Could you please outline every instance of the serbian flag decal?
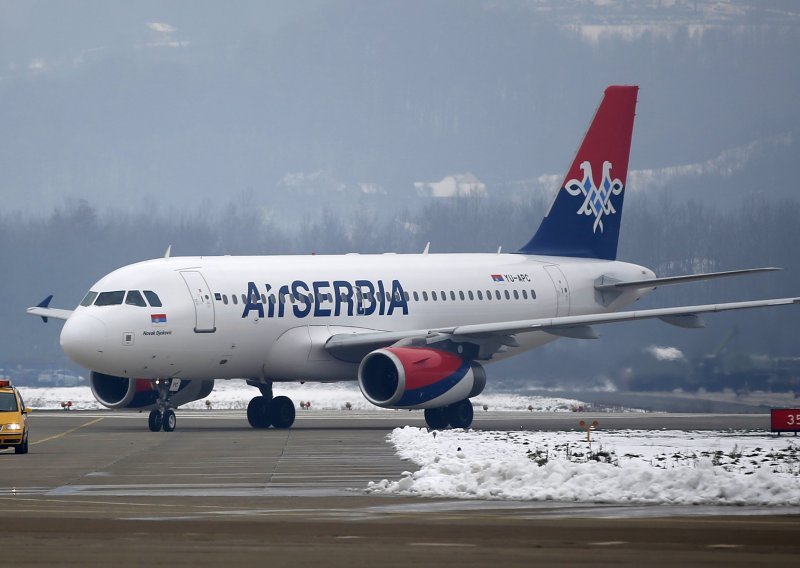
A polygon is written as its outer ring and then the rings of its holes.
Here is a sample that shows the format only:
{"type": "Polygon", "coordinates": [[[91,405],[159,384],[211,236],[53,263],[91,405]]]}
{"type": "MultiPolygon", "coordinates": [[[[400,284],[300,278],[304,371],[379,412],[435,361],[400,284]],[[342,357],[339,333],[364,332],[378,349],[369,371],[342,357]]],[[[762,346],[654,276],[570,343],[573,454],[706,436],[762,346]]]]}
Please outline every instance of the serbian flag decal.
{"type": "Polygon", "coordinates": [[[167,317],[166,314],[151,314],[151,323],[154,325],[166,325],[167,321],[167,317]]]}
{"type": "Polygon", "coordinates": [[[502,275],[496,274],[492,274],[494,275],[491,275],[493,281],[496,282],[504,282],[504,279],[502,275]]]}

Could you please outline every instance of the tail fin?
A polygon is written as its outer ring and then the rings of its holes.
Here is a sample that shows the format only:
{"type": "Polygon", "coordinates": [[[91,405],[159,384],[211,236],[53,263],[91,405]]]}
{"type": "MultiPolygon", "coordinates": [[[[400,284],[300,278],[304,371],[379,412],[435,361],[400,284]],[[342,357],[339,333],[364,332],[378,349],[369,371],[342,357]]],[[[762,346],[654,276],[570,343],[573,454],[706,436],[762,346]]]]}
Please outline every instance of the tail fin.
{"type": "Polygon", "coordinates": [[[616,256],[638,87],[634,86],[609,86],[569,170],[546,215],[534,236],[519,252],[529,254],[594,258],[614,260],[616,256]]]}

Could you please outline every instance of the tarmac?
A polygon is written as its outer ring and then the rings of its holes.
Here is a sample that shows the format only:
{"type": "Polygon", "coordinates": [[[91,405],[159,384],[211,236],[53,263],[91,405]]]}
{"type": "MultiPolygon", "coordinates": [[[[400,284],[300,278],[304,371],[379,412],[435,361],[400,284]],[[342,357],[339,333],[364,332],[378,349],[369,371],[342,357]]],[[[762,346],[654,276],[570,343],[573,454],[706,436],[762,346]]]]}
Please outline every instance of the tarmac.
{"type": "MultiPolygon", "coordinates": [[[[326,566],[431,566],[454,562],[461,566],[520,566],[560,564],[593,566],[703,564],[743,566],[755,563],[795,563],[800,554],[800,510],[795,508],[651,506],[545,502],[539,503],[416,498],[368,495],[365,490],[369,481],[396,479],[415,466],[398,458],[385,438],[392,428],[407,424],[423,426],[421,413],[300,411],[292,430],[253,430],[240,411],[179,411],[177,431],[152,433],[146,427],[146,414],[100,411],[32,412],[29,455],[14,455],[12,449],[0,452],[0,524],[2,565],[250,565],[257,562],[275,566],[315,565],[326,566]]],[[[598,419],[602,428],[663,429],[768,429],[769,415],[574,414],[478,413],[473,427],[498,430],[578,430],[578,420],[598,419]]]]}

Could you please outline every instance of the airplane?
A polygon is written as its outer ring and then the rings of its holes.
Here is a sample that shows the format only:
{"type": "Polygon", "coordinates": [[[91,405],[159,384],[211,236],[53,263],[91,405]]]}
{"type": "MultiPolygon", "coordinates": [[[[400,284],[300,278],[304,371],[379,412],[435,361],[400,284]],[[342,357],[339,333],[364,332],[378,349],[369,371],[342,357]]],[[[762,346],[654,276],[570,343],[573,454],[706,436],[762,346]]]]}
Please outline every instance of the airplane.
{"type": "Polygon", "coordinates": [[[168,248],[165,257],[125,266],[101,278],[73,311],[49,307],[52,296],[26,311],[35,316],[65,320],[59,345],[72,360],[90,370],[90,386],[97,401],[111,409],[149,410],[149,430],[172,432],[176,426],[175,407],[210,395],[215,380],[241,378],[261,392],[248,403],[247,418],[252,428],[290,428],[295,421],[295,405],[287,396],[273,396],[274,383],[357,381],[365,398],[375,406],[393,409],[422,409],[429,428],[470,428],[473,418],[472,398],[483,392],[487,381],[484,365],[542,346],[561,337],[594,339],[597,325],[656,318],[673,325],[689,328],[703,327],[702,313],[797,304],[798,297],[626,311],[627,307],[660,286],[777,270],[771,267],[658,278],[649,268],[616,260],[638,86],[609,86],[545,217],[529,241],[516,252],[444,254],[419,254],[172,257],[168,248]]]}

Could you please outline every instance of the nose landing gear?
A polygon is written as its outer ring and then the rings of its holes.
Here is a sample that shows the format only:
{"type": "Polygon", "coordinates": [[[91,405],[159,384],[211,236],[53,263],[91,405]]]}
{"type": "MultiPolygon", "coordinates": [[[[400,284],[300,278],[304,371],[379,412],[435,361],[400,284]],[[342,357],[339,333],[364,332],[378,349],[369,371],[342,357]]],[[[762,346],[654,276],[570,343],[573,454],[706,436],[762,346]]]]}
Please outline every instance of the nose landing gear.
{"type": "Polygon", "coordinates": [[[155,432],[163,429],[164,432],[171,432],[175,430],[177,421],[176,415],[170,404],[171,395],[179,389],[180,385],[180,379],[154,379],[153,384],[159,395],[157,402],[156,401],[157,408],[151,411],[148,418],[148,424],[150,431],[155,432]]]}

